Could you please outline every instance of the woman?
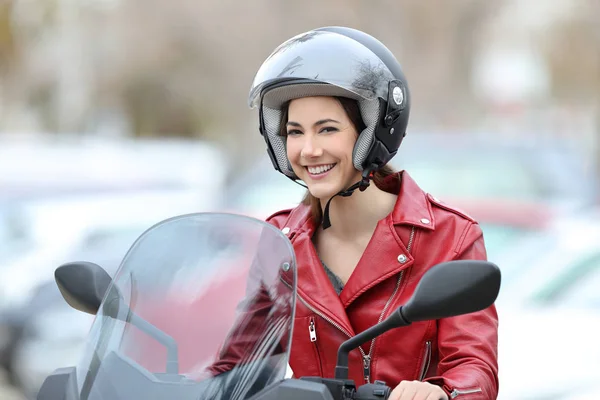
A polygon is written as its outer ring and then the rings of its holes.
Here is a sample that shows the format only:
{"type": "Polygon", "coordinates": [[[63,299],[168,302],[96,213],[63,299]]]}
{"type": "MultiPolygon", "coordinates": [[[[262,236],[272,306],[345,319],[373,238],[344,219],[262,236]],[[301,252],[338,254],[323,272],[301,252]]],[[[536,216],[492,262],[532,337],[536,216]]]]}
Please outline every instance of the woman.
{"type": "MultiPolygon", "coordinates": [[[[441,262],[459,259],[486,259],[486,253],[481,229],[472,218],[424,193],[406,172],[395,173],[386,165],[395,154],[404,138],[410,109],[410,98],[406,80],[396,59],[382,43],[362,32],[344,27],[327,27],[301,34],[280,45],[260,67],[250,93],[250,105],[259,107],[260,128],[275,168],[294,181],[301,180],[308,189],[306,197],[298,207],[276,213],[267,220],[283,231],[292,242],[298,261],[298,301],[295,315],[290,364],[295,376],[333,376],[338,346],[350,337],[376,324],[409,299],[421,277],[431,267],[441,262]]],[[[498,390],[497,365],[497,314],[493,306],[483,311],[462,316],[420,323],[388,332],[350,354],[350,377],[358,384],[379,380],[394,388],[390,398],[396,400],[455,399],[496,399],[498,390]]]]}

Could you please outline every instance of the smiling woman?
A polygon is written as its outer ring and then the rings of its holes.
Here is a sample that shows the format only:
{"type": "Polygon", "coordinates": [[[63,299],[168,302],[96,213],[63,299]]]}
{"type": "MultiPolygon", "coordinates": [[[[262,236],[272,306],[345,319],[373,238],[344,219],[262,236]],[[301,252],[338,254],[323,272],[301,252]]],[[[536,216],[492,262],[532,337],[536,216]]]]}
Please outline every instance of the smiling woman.
{"type": "MultiPolygon", "coordinates": [[[[407,80],[398,61],[385,45],[366,33],[346,27],[325,27],[300,34],[282,43],[266,59],[257,72],[248,99],[249,106],[258,108],[260,131],[275,169],[291,180],[304,182],[308,190],[301,205],[274,213],[267,221],[282,231],[291,241],[297,258],[298,298],[295,309],[290,365],[295,377],[312,376],[330,377],[336,368],[337,350],[343,341],[383,320],[395,307],[406,302],[420,280],[431,267],[443,261],[486,259],[485,246],[481,229],[475,220],[460,211],[440,202],[422,190],[406,171],[395,173],[387,166],[397,152],[405,137],[411,104],[407,80]]],[[[399,333],[391,333],[372,340],[349,354],[348,377],[356,383],[382,381],[393,387],[389,400],[469,398],[475,400],[491,400],[497,398],[497,317],[495,306],[485,310],[455,318],[441,318],[429,324],[415,324],[399,333]]],[[[235,354],[245,346],[242,342],[228,345],[227,354],[235,354]]]]}

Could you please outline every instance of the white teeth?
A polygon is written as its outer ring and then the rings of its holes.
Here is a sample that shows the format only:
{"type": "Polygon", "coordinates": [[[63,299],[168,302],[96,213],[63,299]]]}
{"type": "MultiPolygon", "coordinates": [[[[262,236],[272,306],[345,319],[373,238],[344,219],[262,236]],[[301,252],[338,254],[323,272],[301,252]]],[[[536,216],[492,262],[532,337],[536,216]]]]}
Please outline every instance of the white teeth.
{"type": "Polygon", "coordinates": [[[314,174],[321,174],[331,169],[336,164],[328,164],[330,165],[325,165],[314,167],[308,167],[308,169],[309,173],[314,174]]]}

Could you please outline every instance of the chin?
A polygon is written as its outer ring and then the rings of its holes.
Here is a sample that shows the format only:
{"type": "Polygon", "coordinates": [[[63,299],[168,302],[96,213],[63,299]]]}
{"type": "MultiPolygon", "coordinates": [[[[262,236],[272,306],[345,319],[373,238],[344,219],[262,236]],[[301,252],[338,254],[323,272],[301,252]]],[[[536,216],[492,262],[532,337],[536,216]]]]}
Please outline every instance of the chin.
{"type": "Polygon", "coordinates": [[[344,189],[340,186],[328,185],[314,184],[312,185],[308,185],[308,190],[312,196],[319,199],[323,199],[327,200],[329,199],[344,189]]]}
{"type": "MultiPolygon", "coordinates": [[[[300,175],[297,174],[300,178],[307,186],[309,193],[314,197],[323,200],[328,200],[335,195],[351,186],[356,182],[360,180],[361,176],[357,178],[352,178],[348,179],[335,171],[332,171],[331,175],[321,179],[316,180],[304,173],[300,175]]],[[[338,169],[337,165],[334,169],[338,169]]]]}

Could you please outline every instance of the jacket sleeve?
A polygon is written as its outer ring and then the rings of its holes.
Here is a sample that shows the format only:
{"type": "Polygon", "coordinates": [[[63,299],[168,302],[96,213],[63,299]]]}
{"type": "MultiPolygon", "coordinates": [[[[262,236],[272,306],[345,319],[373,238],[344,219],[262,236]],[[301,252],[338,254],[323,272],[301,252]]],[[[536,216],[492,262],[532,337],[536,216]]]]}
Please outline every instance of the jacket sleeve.
{"type": "MultiPolygon", "coordinates": [[[[254,295],[250,296],[241,304],[239,308],[243,309],[236,321],[227,338],[223,344],[215,362],[206,370],[213,376],[229,371],[239,364],[254,361],[255,356],[261,353],[253,351],[258,348],[264,334],[264,329],[268,322],[266,321],[270,313],[272,301],[264,288],[254,295]]],[[[280,347],[275,353],[281,353],[280,347]]]]}
{"type": "MultiPolygon", "coordinates": [[[[450,399],[460,399],[464,394],[465,399],[493,400],[497,398],[499,385],[498,378],[498,319],[495,304],[484,310],[465,315],[438,320],[438,349],[439,353],[438,376],[427,378],[425,381],[441,386],[450,399]]],[[[464,259],[487,260],[485,246],[482,231],[477,223],[471,223],[467,229],[465,238],[458,248],[454,259],[464,259]]]]}

